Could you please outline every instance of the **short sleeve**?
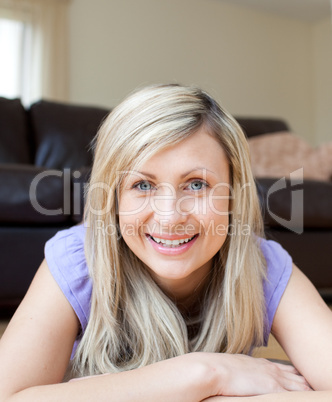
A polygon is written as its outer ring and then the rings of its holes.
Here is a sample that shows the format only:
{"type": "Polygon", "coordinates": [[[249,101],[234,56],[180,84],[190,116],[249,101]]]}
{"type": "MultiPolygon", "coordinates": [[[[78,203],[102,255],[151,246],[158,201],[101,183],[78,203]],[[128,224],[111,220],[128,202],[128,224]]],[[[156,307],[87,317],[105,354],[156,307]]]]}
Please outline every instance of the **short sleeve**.
{"type": "Polygon", "coordinates": [[[261,239],[261,249],[266,260],[267,268],[267,276],[264,282],[264,292],[266,307],[266,318],[265,331],[264,344],[267,345],[268,338],[270,333],[274,317],[280,301],[289,281],[292,271],[292,258],[282,246],[274,241],[261,239]]]}
{"type": "MultiPolygon", "coordinates": [[[[60,231],[45,244],[45,257],[51,273],[54,278],[74,310],[79,320],[83,333],[86,328],[90,312],[90,305],[92,289],[92,284],[84,252],[85,227],[81,224],[68,229],[60,231]]],[[[74,348],[75,351],[77,345],[77,341],[74,348]]]]}

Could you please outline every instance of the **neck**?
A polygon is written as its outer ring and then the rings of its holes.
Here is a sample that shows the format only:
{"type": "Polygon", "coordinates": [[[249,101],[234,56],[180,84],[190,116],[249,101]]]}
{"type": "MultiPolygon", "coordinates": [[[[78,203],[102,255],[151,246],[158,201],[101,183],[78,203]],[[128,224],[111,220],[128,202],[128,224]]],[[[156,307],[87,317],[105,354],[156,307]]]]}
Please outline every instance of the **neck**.
{"type": "Polygon", "coordinates": [[[160,288],[176,305],[182,314],[189,313],[191,316],[191,310],[195,310],[194,306],[199,305],[209,280],[210,275],[213,264],[212,259],[198,270],[194,272],[190,275],[182,278],[173,279],[169,278],[165,278],[155,275],[153,271],[150,272],[153,278],[160,288]]]}
{"type": "Polygon", "coordinates": [[[181,313],[185,315],[193,316],[199,313],[201,301],[205,293],[208,282],[209,272],[197,283],[193,287],[189,280],[185,280],[181,283],[178,283],[177,286],[160,286],[164,292],[176,305],[181,313]]]}

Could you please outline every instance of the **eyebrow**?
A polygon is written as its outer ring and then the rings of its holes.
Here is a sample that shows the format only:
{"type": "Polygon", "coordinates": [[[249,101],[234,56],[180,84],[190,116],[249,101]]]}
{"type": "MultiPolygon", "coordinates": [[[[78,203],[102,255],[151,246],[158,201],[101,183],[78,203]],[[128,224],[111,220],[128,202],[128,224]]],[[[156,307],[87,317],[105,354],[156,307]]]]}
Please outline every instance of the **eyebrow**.
{"type": "MultiPolygon", "coordinates": [[[[184,178],[190,174],[196,171],[203,170],[203,171],[207,171],[213,174],[214,175],[216,175],[216,173],[204,167],[196,167],[184,173],[180,176],[182,180],[184,178]]],[[[137,172],[144,176],[146,176],[154,180],[156,179],[156,176],[152,174],[145,172],[137,172]]]]}

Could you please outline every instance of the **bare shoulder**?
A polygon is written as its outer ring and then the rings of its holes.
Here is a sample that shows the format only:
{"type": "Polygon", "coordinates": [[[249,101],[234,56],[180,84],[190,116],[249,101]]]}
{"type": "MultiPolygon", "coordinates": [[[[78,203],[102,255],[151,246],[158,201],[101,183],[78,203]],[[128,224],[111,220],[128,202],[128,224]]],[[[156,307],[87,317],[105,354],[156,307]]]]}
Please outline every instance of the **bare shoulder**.
{"type": "Polygon", "coordinates": [[[50,272],[45,259],[37,272],[25,297],[12,318],[0,342],[0,397],[36,385],[56,383],[61,381],[68,365],[73,344],[79,329],[79,323],[75,313],[50,272]]]}
{"type": "Polygon", "coordinates": [[[272,328],[272,332],[297,368],[305,377],[314,389],[319,390],[325,390],[332,389],[332,312],[322,299],[315,288],[305,275],[293,264],[292,274],[276,313],[272,328]]]}

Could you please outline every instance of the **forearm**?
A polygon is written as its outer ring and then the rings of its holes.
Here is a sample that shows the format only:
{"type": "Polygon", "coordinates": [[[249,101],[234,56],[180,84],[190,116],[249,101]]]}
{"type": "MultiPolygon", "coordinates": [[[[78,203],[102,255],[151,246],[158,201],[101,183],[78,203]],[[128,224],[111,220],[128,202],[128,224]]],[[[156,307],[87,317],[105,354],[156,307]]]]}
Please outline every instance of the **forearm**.
{"type": "Polygon", "coordinates": [[[37,386],[26,389],[19,392],[6,399],[6,402],[54,402],[72,402],[79,401],[81,402],[95,400],[99,402],[107,401],[128,402],[151,401],[166,402],[170,401],[179,402],[190,402],[201,401],[209,395],[208,391],[208,387],[205,383],[206,374],[204,366],[198,364],[193,359],[193,364],[187,364],[185,359],[178,357],[138,369],[121,373],[89,377],[80,380],[60,384],[37,386]]]}
{"type": "Polygon", "coordinates": [[[254,402],[259,402],[263,401],[270,402],[316,402],[330,402],[332,399],[332,391],[315,391],[311,392],[310,391],[306,392],[282,392],[271,394],[260,395],[247,397],[230,397],[222,396],[210,397],[204,400],[204,402],[243,402],[247,401],[254,402]]]}

